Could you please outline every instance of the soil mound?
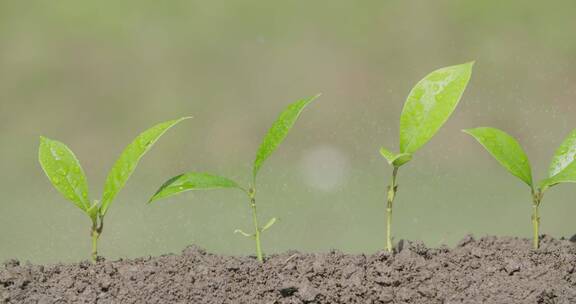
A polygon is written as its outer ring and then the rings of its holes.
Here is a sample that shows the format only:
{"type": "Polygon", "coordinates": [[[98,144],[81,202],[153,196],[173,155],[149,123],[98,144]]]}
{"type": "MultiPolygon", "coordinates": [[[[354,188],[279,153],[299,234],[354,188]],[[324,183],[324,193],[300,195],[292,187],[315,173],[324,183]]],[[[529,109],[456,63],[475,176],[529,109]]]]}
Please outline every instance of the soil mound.
{"type": "Polygon", "coordinates": [[[428,248],[417,242],[401,242],[395,255],[381,252],[370,255],[350,255],[335,251],[317,254],[290,252],[270,256],[263,265],[253,258],[215,255],[194,246],[186,248],[182,254],[114,261],[101,261],[96,264],[88,263],[44,265],[21,264],[15,260],[8,261],[0,269],[0,303],[209,303],[347,303],[576,303],[576,246],[573,242],[543,237],[541,250],[532,250],[530,240],[506,237],[485,237],[477,240],[468,235],[455,249],[441,248],[428,248]]]}

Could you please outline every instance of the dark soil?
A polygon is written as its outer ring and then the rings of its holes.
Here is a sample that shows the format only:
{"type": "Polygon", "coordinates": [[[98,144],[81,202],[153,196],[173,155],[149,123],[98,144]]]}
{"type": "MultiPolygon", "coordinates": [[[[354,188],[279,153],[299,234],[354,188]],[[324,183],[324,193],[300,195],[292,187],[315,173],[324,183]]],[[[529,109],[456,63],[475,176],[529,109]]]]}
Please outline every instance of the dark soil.
{"type": "Polygon", "coordinates": [[[9,261],[0,270],[0,303],[263,303],[504,303],[576,303],[576,246],[573,242],[544,237],[541,250],[530,250],[530,241],[525,239],[488,237],[477,240],[467,236],[456,248],[429,249],[420,243],[401,242],[395,255],[382,252],[371,255],[348,255],[336,251],[319,254],[291,252],[271,256],[263,265],[250,257],[236,257],[215,255],[193,246],[184,250],[182,254],[132,260],[102,261],[95,265],[88,262],[42,266],[9,261]]]}

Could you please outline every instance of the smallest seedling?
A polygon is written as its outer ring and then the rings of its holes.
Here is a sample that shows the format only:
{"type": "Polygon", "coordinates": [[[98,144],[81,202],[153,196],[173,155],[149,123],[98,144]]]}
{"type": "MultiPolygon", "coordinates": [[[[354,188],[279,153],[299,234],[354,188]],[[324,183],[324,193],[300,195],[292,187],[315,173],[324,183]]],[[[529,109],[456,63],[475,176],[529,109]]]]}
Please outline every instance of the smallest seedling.
{"type": "Polygon", "coordinates": [[[530,187],[532,200],[533,247],[536,249],[540,247],[539,238],[539,228],[540,222],[539,207],[543,198],[545,191],[556,184],[571,182],[576,182],[576,128],[571,132],[557,150],[553,157],[548,173],[548,177],[541,180],[539,184],[535,185],[533,181],[530,163],[524,151],[518,142],[513,137],[501,130],[495,128],[483,127],[478,128],[463,130],[466,133],[472,136],[507,170],[512,174],[520,179],[530,187]]]}
{"type": "Polygon", "coordinates": [[[305,107],[321,95],[301,99],[287,106],[274,123],[264,138],[258,150],[253,164],[252,175],[252,183],[247,187],[243,187],[238,183],[228,178],[207,173],[195,172],[190,172],[178,175],[165,182],[150,199],[149,203],[188,191],[196,190],[219,189],[229,188],[243,191],[247,196],[252,214],[253,233],[247,233],[237,228],[234,232],[255,240],[257,261],[264,262],[264,256],[261,244],[261,234],[274,225],[277,220],[274,216],[265,224],[260,227],[256,204],[256,182],[257,176],[263,164],[283,141],[286,137],[305,107]]]}

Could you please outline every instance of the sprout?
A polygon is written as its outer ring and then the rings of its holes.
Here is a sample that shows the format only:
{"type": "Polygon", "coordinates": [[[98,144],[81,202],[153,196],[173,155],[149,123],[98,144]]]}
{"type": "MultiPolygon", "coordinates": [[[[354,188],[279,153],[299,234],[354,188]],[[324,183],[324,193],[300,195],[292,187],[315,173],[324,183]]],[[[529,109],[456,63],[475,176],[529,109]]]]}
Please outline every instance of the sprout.
{"type": "Polygon", "coordinates": [[[576,128],[571,132],[556,151],[553,157],[548,173],[548,177],[541,180],[539,184],[535,185],[533,181],[530,163],[524,151],[516,139],[505,132],[495,128],[481,127],[479,128],[462,130],[466,133],[474,137],[505,169],[528,185],[531,191],[532,201],[533,249],[539,249],[539,227],[540,223],[539,208],[545,192],[549,188],[560,183],[576,182],[576,128]]]}
{"type": "Polygon", "coordinates": [[[397,177],[398,171],[401,166],[411,161],[414,153],[430,140],[447,120],[458,104],[471,76],[473,62],[442,68],[429,74],[417,83],[415,87],[411,90],[402,110],[400,121],[400,153],[394,153],[382,147],[380,153],[393,168],[391,184],[388,186],[387,195],[386,218],[387,225],[386,232],[386,250],[391,253],[393,249],[391,232],[393,203],[398,190],[397,177]]]}
{"type": "Polygon", "coordinates": [[[264,162],[274,151],[285,138],[290,130],[305,107],[320,95],[315,96],[299,100],[289,105],[279,116],[266,135],[257,152],[256,158],[253,164],[252,177],[252,183],[246,188],[241,186],[233,180],[227,178],[206,173],[193,172],[181,174],[170,179],[163,184],[150,199],[149,203],[157,200],[175,195],[186,191],[227,188],[233,188],[241,190],[246,193],[252,213],[252,220],[254,228],[254,233],[247,233],[237,228],[234,232],[255,239],[257,259],[263,263],[263,254],[261,244],[261,234],[272,226],[278,219],[272,218],[264,225],[260,227],[256,205],[256,181],[257,175],[264,162]]]}
{"type": "Polygon", "coordinates": [[[91,229],[92,247],[92,260],[96,262],[98,254],[98,240],[104,228],[104,218],[111,204],[118,193],[122,189],[143,156],[166,131],[181,121],[190,117],[185,117],[179,119],[160,123],[142,133],[130,144],[124,150],[108,174],[105,184],[101,201],[95,200],[91,203],[89,198],[87,181],[83,170],[78,160],[72,151],[64,143],[44,137],[40,137],[39,160],[42,168],[54,187],[66,198],[83,211],[90,219],[92,223],[91,229]]]}

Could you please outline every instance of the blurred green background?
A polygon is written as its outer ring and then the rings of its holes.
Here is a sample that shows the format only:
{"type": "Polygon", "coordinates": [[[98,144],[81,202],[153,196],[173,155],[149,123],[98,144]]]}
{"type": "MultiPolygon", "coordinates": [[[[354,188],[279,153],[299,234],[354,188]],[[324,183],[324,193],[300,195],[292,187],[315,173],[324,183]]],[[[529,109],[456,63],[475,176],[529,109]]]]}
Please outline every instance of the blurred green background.
{"type": "MultiPolygon", "coordinates": [[[[282,109],[296,99],[320,92],[324,95],[305,111],[286,140],[261,171],[258,200],[261,222],[275,215],[282,220],[264,235],[263,244],[268,253],[288,250],[321,251],[337,248],[347,252],[375,252],[384,246],[384,197],[391,170],[377,152],[381,145],[397,150],[399,115],[409,89],[428,72],[443,66],[476,60],[474,75],[455,114],[431,142],[399,173],[400,191],[395,206],[394,236],[398,239],[424,240],[430,246],[453,245],[467,233],[531,236],[529,188],[501,168],[477,143],[458,130],[487,124],[504,129],[520,139],[532,162],[536,178],[542,178],[554,151],[568,131],[576,127],[576,22],[574,1],[336,1],[141,1],[33,1],[1,0],[0,9],[0,260],[15,258],[37,262],[76,261],[90,257],[89,220],[52,188],[37,162],[38,136],[43,135],[65,142],[76,153],[88,175],[92,198],[99,198],[107,172],[120,152],[138,133],[160,121],[187,115],[195,117],[170,130],[143,160],[107,215],[100,253],[109,258],[132,257],[178,252],[193,242],[215,253],[252,254],[253,242],[231,233],[236,228],[250,230],[250,212],[244,195],[234,190],[189,193],[148,206],[144,202],[164,180],[188,170],[210,171],[248,183],[253,157],[263,135],[282,109]]],[[[542,205],[542,232],[558,237],[576,234],[576,188],[565,184],[549,191],[542,205]]]]}

